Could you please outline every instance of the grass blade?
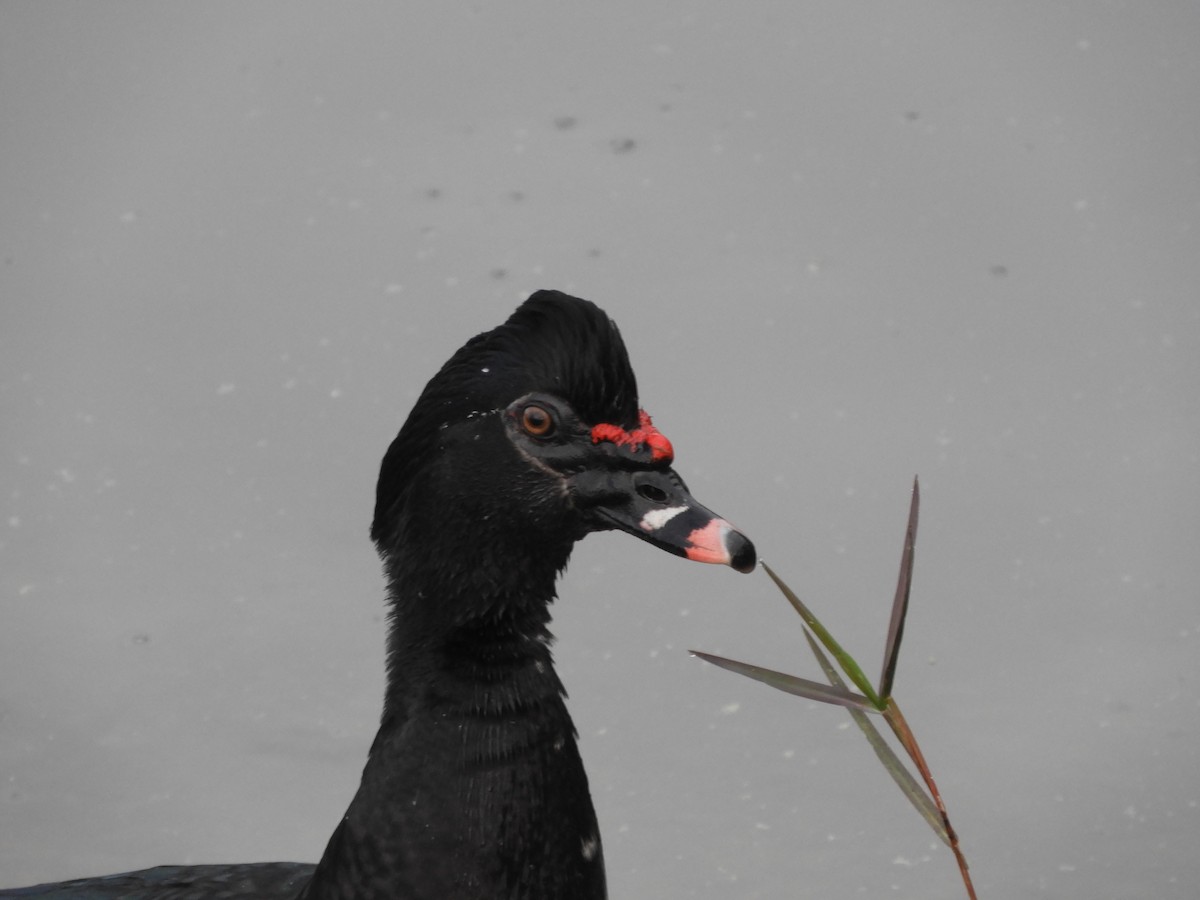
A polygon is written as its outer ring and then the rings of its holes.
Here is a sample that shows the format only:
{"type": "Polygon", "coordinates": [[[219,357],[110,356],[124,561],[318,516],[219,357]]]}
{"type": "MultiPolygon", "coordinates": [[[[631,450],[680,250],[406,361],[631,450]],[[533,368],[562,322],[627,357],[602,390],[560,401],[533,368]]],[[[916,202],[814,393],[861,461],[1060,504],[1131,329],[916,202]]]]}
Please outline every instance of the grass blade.
{"type": "Polygon", "coordinates": [[[856,662],[840,645],[807,607],[781,578],[769,567],[765,561],[761,561],[762,567],[798,613],[805,623],[834,657],[852,683],[858,688],[876,710],[882,711],[885,705],[856,662]]]}
{"type": "Polygon", "coordinates": [[[758,666],[698,651],[692,650],[693,655],[716,666],[758,681],[784,692],[820,702],[835,704],[852,710],[878,712],[867,698],[849,691],[844,684],[832,685],[801,678],[758,666]]]}
{"type": "Polygon", "coordinates": [[[915,548],[920,496],[918,479],[914,478],[910,508],[898,580],[885,647],[883,664],[879,687],[879,696],[886,701],[891,695],[909,600],[915,555],[915,548]]]}
{"type": "Polygon", "coordinates": [[[969,870],[969,866],[956,833],[950,822],[943,799],[916,739],[895,701],[890,699],[888,707],[884,714],[885,718],[917,767],[935,804],[949,839],[948,843],[954,854],[969,900],[978,900],[969,870]]]}
{"type": "MultiPolygon", "coordinates": [[[[861,710],[851,707],[847,707],[851,716],[865,736],[879,759],[900,789],[943,842],[952,847],[951,835],[946,830],[943,813],[928,793],[914,777],[886,740],[884,736],[861,710]]],[[[844,683],[814,637],[806,629],[804,633],[811,650],[832,685],[844,687],[844,683]]]]}

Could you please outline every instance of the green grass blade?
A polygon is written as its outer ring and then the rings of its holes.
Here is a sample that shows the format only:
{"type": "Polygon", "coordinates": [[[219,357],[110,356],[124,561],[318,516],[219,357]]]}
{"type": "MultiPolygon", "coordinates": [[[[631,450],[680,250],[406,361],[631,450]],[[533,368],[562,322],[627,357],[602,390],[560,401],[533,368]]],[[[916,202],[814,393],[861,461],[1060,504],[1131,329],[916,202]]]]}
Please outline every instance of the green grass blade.
{"type": "Polygon", "coordinates": [[[879,696],[886,701],[891,695],[909,600],[915,555],[915,546],[920,496],[918,479],[914,478],[910,508],[897,586],[892,609],[879,687],[879,696]]]}
{"type": "MultiPolygon", "coordinates": [[[[912,775],[902,761],[887,742],[883,735],[860,709],[847,707],[850,714],[867,739],[879,759],[900,789],[943,842],[952,847],[951,838],[945,827],[942,813],[925,789],[912,775]]],[[[833,686],[845,688],[844,683],[812,634],[805,628],[805,637],[814,655],[833,686]]]]}
{"type": "Polygon", "coordinates": [[[811,630],[835,658],[852,683],[858,688],[876,710],[883,711],[885,704],[876,692],[857,663],[840,645],[807,607],[781,578],[763,560],[760,564],[811,630]]]}
{"type": "Polygon", "coordinates": [[[692,650],[693,655],[716,666],[758,681],[784,692],[816,701],[843,706],[853,711],[867,710],[874,713],[878,712],[867,698],[849,691],[844,684],[832,685],[801,678],[758,666],[698,651],[692,650]]]}

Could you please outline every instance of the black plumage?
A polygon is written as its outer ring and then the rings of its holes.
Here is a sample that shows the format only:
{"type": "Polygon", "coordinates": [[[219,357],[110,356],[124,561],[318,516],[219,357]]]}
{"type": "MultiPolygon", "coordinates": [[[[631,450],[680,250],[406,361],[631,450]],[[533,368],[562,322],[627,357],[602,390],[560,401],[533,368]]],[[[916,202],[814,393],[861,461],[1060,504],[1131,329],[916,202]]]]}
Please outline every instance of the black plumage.
{"type": "Polygon", "coordinates": [[[670,466],[673,450],[640,409],[635,378],[617,327],[596,305],[557,292],[540,291],[525,302],[504,324],[467,342],[430,381],[383,459],[371,532],[384,564],[390,608],[384,712],[357,792],[317,866],[287,863],[175,867],[0,892],[0,896],[159,898],[301,897],[306,900],[390,898],[604,898],[606,881],[599,832],[561,683],[552,666],[549,604],[574,543],[591,531],[619,528],[678,554],[747,571],[755,564],[751,543],[695,501],[670,466]]]}

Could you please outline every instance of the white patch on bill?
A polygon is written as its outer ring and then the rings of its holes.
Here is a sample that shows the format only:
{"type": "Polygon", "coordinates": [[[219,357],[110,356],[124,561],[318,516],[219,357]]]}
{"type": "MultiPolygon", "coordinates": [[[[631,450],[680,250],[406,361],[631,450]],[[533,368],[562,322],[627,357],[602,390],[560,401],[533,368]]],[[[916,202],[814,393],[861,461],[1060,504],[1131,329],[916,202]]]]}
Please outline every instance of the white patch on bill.
{"type": "Polygon", "coordinates": [[[675,517],[687,511],[688,506],[680,506],[657,510],[653,510],[644,515],[639,525],[644,531],[653,532],[659,530],[675,517]]]}

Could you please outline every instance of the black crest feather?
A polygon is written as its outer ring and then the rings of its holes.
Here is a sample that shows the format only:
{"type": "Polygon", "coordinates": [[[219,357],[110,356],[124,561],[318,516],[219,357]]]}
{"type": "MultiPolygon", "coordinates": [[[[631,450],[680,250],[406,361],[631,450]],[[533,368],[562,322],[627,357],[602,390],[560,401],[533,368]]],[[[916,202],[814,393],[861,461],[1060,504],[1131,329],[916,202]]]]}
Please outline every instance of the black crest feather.
{"type": "Polygon", "coordinates": [[[634,428],[638,418],[637,384],[624,344],[615,323],[594,303],[556,291],[542,290],[532,295],[500,326],[473,338],[460,348],[428,383],[384,458],[378,483],[372,537],[382,551],[393,535],[395,518],[410,485],[436,446],[438,431],[452,424],[502,409],[519,397],[535,391],[557,395],[571,403],[577,413],[589,424],[611,423],[634,428]]]}

